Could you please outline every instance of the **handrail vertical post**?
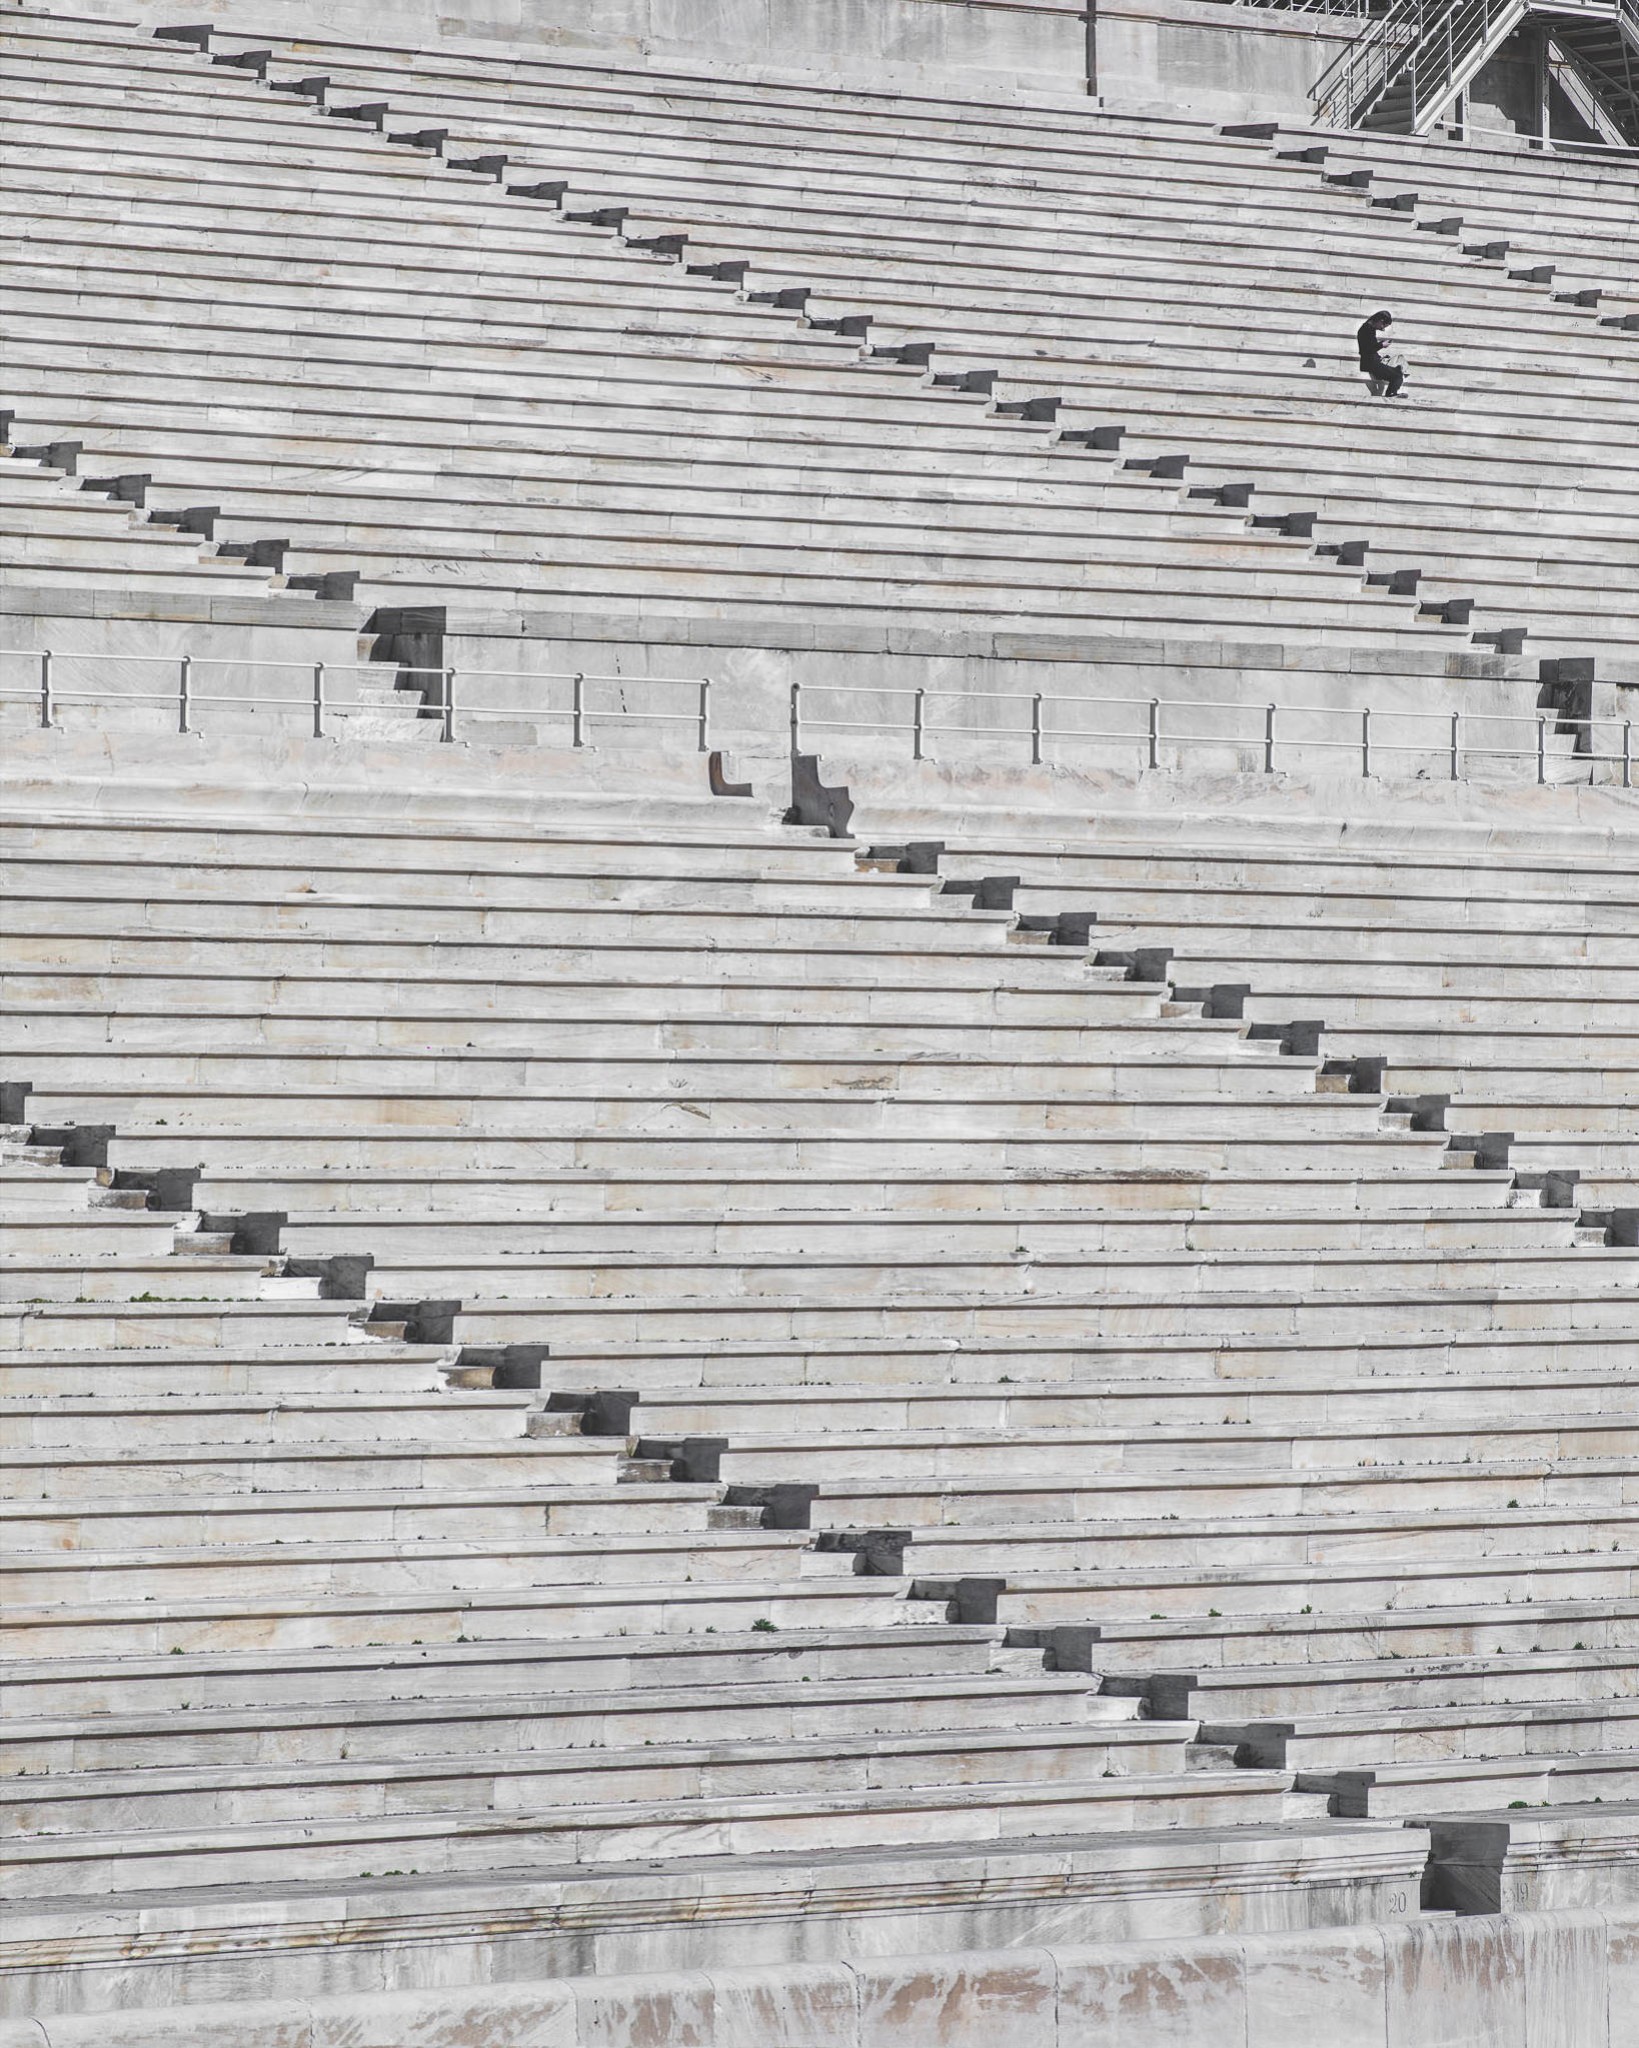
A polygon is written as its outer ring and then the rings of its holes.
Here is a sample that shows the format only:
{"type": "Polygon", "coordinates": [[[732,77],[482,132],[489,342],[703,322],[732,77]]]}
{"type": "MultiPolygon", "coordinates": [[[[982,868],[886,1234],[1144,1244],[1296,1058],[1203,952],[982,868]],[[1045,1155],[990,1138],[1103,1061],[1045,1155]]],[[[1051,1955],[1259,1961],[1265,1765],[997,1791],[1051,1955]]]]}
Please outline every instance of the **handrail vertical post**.
{"type": "Polygon", "coordinates": [[[1546,717],[1540,714],[1536,718],[1536,757],[1537,781],[1539,785],[1546,784],[1546,717]]]}
{"type": "Polygon", "coordinates": [[[326,701],[325,680],[325,663],[321,660],[314,663],[312,681],[313,737],[320,738],[324,737],[326,701]]]}
{"type": "Polygon", "coordinates": [[[178,672],[178,701],[179,733],[184,734],[190,733],[191,689],[191,654],[185,652],[179,657],[178,672]]]}
{"type": "Polygon", "coordinates": [[[793,680],[790,687],[790,701],[789,716],[791,753],[795,755],[801,752],[801,736],[800,721],[801,717],[800,700],[802,686],[800,680],[793,680]]]}
{"type": "Polygon", "coordinates": [[[572,679],[571,730],[572,749],[581,749],[584,745],[586,705],[585,688],[585,676],[583,672],[575,672],[572,679]]]}
{"type": "Polygon", "coordinates": [[[456,682],[457,670],[453,664],[444,669],[441,714],[441,743],[453,743],[455,736],[456,702],[456,682]]]}
{"type": "Polygon", "coordinates": [[[925,692],[923,687],[917,686],[913,694],[912,744],[912,759],[920,762],[924,757],[923,749],[925,730],[925,692]]]}
{"type": "Polygon", "coordinates": [[[51,651],[43,651],[40,656],[40,717],[42,727],[48,729],[53,726],[52,657],[51,651]]]}
{"type": "Polygon", "coordinates": [[[1632,788],[1632,719],[1624,719],[1622,731],[1622,787],[1632,788]]]}
{"type": "Polygon", "coordinates": [[[1151,769],[1157,769],[1159,765],[1160,722],[1161,700],[1153,696],[1149,701],[1147,735],[1147,766],[1151,769]]]}
{"type": "Polygon", "coordinates": [[[1454,781],[1460,779],[1461,747],[1461,711],[1455,711],[1451,714],[1450,725],[1450,779],[1454,781]]]}
{"type": "Polygon", "coordinates": [[[1043,757],[1043,696],[1040,691],[1033,694],[1031,708],[1031,765],[1040,765],[1043,757]]]}
{"type": "Polygon", "coordinates": [[[1371,710],[1369,706],[1363,708],[1361,716],[1361,771],[1363,778],[1369,778],[1371,774],[1371,710]]]}
{"type": "Polygon", "coordinates": [[[709,677],[702,677],[699,684],[697,750],[702,753],[709,752],[709,727],[711,682],[709,677]]]}
{"type": "Polygon", "coordinates": [[[1264,741],[1264,771],[1270,774],[1274,773],[1275,763],[1276,731],[1276,705],[1270,702],[1266,707],[1264,741]]]}

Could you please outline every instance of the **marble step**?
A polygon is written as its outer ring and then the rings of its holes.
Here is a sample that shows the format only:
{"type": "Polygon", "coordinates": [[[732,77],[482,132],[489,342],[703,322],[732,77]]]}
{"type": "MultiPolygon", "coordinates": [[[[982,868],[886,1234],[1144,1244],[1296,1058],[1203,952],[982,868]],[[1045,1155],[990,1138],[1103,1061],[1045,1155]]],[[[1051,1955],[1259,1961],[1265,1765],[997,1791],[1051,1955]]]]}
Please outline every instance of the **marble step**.
{"type": "Polygon", "coordinates": [[[337,1820],[392,1815],[562,1814],[576,1807],[632,1807],[755,1800],[799,1787],[809,1798],[1027,1785],[1085,1786],[1092,1780],[1123,1781],[1141,1802],[1151,1778],[1181,1778],[1193,1725],[1131,1721],[1087,1726],[846,1735],[832,1730],[798,1740],[709,1737],[592,1749],[454,1754],[242,1765],[219,1763],[70,1772],[37,1786],[21,1775],[0,1779],[0,1831],[16,1842],[44,1843],[121,1829],[139,1837],[151,1830],[214,1829],[308,1819],[320,1827],[337,1820]]]}
{"type": "Polygon", "coordinates": [[[500,1861],[538,1868],[565,1861],[603,1863],[645,1854],[664,1836],[671,1858],[813,1846],[886,1846],[930,1840],[971,1840],[976,1825],[994,1842],[1078,1831],[1130,1833],[1138,1825],[1185,1828],[1295,1821],[1316,1816],[1324,1796],[1294,1792],[1285,1773],[1234,1772],[1100,1780],[1072,1785],[999,1785],[918,1792],[819,1793],[644,1802],[629,1809],[602,1805],[469,1816],[462,1814],[328,1821],[310,1827],[248,1820],[242,1826],[170,1833],[125,1831],[19,1843],[12,1856],[15,1899],[105,1896],[115,1873],[124,1894],[208,1881],[230,1865],[240,1882],[356,1878],[382,1866],[416,1873],[494,1870],[500,1861]]]}
{"type": "Polygon", "coordinates": [[[444,1700],[434,1721],[415,1699],[384,1699],[238,1709],[192,1707],[185,1723],[173,1712],[43,1716],[0,1723],[0,1769],[7,1775],[191,1767],[206,1759],[223,1767],[287,1761],[396,1760],[427,1753],[505,1755],[592,1751],[680,1739],[680,1731],[700,1728],[709,1740],[758,1742],[1095,1723],[1112,1734],[1137,1729],[1140,1701],[1099,1695],[1087,1675],[1042,1673],[1027,1677],[984,1675],[795,1680],[787,1683],[655,1686],[635,1691],[561,1693],[547,1704],[533,1693],[481,1693],[444,1700]]]}
{"type": "Polygon", "coordinates": [[[368,1715],[384,1698],[439,1702],[440,1713],[496,1698],[562,1701],[570,1711],[583,1698],[613,1696],[637,1713],[651,1700],[664,1714],[680,1689],[698,1688],[778,1699],[787,1686],[937,1686],[950,1681],[989,1687],[1002,1636],[1000,1627],[952,1626],[934,1620],[922,1603],[919,1619],[893,1629],[866,1627],[679,1635],[636,1634],[459,1642],[452,1633],[438,1640],[358,1646],[198,1649],[176,1660],[167,1652],[150,1655],[44,1657],[18,1660],[8,1681],[9,1712],[18,1717],[136,1714],[169,1718],[184,1711],[289,1712],[325,1703],[368,1715]]]}

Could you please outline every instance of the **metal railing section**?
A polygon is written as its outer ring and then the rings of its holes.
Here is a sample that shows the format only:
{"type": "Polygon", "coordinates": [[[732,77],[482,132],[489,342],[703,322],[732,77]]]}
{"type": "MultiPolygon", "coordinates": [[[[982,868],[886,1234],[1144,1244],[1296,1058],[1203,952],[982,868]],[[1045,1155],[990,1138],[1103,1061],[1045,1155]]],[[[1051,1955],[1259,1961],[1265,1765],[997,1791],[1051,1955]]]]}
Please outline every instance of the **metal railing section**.
{"type": "Polygon", "coordinates": [[[1364,17],[1372,12],[1376,0],[1225,0],[1225,4],[1249,5],[1273,11],[1331,14],[1364,17]]]}
{"type": "Polygon", "coordinates": [[[1579,155],[1627,160],[1639,157],[1639,144],[1616,143],[1553,136],[1546,141],[1536,136],[1523,136],[1517,131],[1469,120],[1465,124],[1465,133],[1470,140],[1483,143],[1493,140],[1498,147],[1523,148],[1529,152],[1551,151],[1554,155],[1572,157],[1579,155]]]}
{"type": "Polygon", "coordinates": [[[1612,768],[1623,789],[1635,787],[1635,733],[1631,718],[1571,719],[1551,711],[1525,713],[1440,711],[1229,700],[1083,696],[1042,692],[974,692],[911,686],[792,683],[788,724],[793,751],[807,751],[812,736],[832,732],[909,735],[911,760],[928,760],[936,736],[979,736],[991,744],[1012,741],[1038,766],[1061,747],[1087,744],[1136,754],[1140,768],[1159,770],[1184,749],[1252,754],[1265,774],[1293,767],[1306,751],[1342,756],[1345,769],[1365,777],[1380,775],[1399,755],[1439,761],[1446,780],[1477,779],[1476,767],[1489,762],[1524,762],[1544,784],[1552,767],[1612,768]],[[909,698],[908,717],[821,717],[805,706],[815,696],[909,698]],[[1013,724],[935,716],[933,706],[946,699],[967,707],[989,702],[1022,707],[1013,724]],[[1140,714],[1127,727],[1077,725],[1053,717],[1054,705],[1113,712],[1126,707],[1140,714]],[[1180,716],[1203,711],[1234,713],[1250,722],[1247,732],[1204,732],[1179,725],[1180,716]],[[1475,733],[1490,726],[1526,727],[1524,746],[1499,745],[1475,733]],[[1328,720],[1343,728],[1334,738],[1295,729],[1297,720],[1328,720]],[[1393,740],[1384,735],[1404,723],[1431,729],[1428,738],[1393,740]],[[1566,733],[1574,734],[1572,753],[1552,743],[1566,733]]]}
{"type": "Polygon", "coordinates": [[[452,744],[475,728],[497,723],[562,723],[571,748],[586,748],[593,723],[684,724],[694,728],[697,751],[710,749],[711,681],[706,677],[682,678],[446,666],[437,668],[172,655],[115,655],[0,649],[0,664],[27,663],[35,672],[28,685],[0,683],[0,703],[23,701],[37,705],[40,726],[57,726],[60,707],[74,703],[173,707],[181,734],[204,730],[200,707],[225,704],[253,714],[265,710],[291,714],[315,738],[344,736],[351,721],[362,718],[403,724],[405,736],[435,722],[439,741],[452,744]],[[103,665],[117,669],[151,666],[170,671],[166,687],[149,690],[88,687],[62,681],[62,670],[103,665]],[[200,675],[212,671],[279,671],[302,679],[300,688],[273,691],[201,688],[200,675]],[[639,708],[610,698],[612,692],[686,692],[689,709],[639,708]],[[384,686],[405,677],[424,678],[424,688],[392,688],[379,697],[347,699],[339,681],[350,675],[384,686]],[[523,701],[483,703],[483,684],[501,681],[521,684],[523,701]]]}
{"type": "Polygon", "coordinates": [[[1560,87],[1569,94],[1576,112],[1596,129],[1602,122],[1622,139],[1619,143],[1604,142],[1603,147],[1639,148],[1639,0],[1597,0],[1593,6],[1563,0],[1556,6],[1561,34],[1550,21],[1549,61],[1560,87]],[[1595,23],[1615,27],[1613,68],[1604,50],[1590,48],[1569,31],[1577,18],[1590,16],[1595,23]],[[1588,105],[1578,107],[1579,88],[1588,105]]]}
{"type": "MultiPolygon", "coordinates": [[[[908,734],[911,760],[928,760],[936,738],[980,737],[990,746],[1014,744],[1037,766],[1067,750],[1130,757],[1141,770],[1181,768],[1190,752],[1234,753],[1237,766],[1274,774],[1317,752],[1366,777],[1392,772],[1397,758],[1410,756],[1452,779],[1476,779],[1487,763],[1528,763],[1537,781],[1548,781],[1550,768],[1609,769],[1622,788],[1635,787],[1635,721],[1620,717],[1574,720],[1552,711],[1423,711],[1390,707],[1224,699],[1078,695],[1064,692],[972,691],[909,685],[790,683],[788,726],[792,751],[807,751],[813,736],[828,733],[908,734]],[[809,707],[815,698],[904,700],[907,715],[828,716],[809,707]],[[1187,722],[1194,713],[1229,714],[1230,730],[1203,731],[1187,722]],[[1089,725],[1073,722],[1086,713],[1135,714],[1123,725],[1089,725]],[[1486,732],[1495,728],[1525,728],[1523,745],[1498,745],[1486,732]],[[1406,725],[1427,737],[1393,738],[1406,725]]],[[[586,672],[447,667],[390,671],[427,679],[437,701],[417,690],[395,691],[387,700],[347,701],[337,695],[337,679],[350,674],[385,683],[384,665],[254,660],[193,655],[136,656],[0,649],[0,664],[26,663],[28,683],[0,683],[0,703],[26,703],[40,727],[56,728],[66,707],[77,704],[169,710],[179,734],[204,731],[203,707],[227,704],[242,712],[278,711],[315,738],[344,738],[356,717],[385,717],[405,734],[433,723],[439,743],[479,737],[492,723],[558,727],[569,748],[592,748],[595,727],[680,725],[691,729],[696,752],[712,750],[713,683],[710,677],[634,677],[586,672]],[[214,669],[277,672],[301,678],[300,687],[257,692],[203,688],[200,679],[214,669]],[[163,688],[100,688],[62,679],[64,670],[158,667],[163,688]],[[685,708],[668,709],[620,701],[612,692],[683,693],[685,708]],[[483,703],[483,684],[499,681],[524,686],[522,702],[483,703]]]]}
{"type": "Polygon", "coordinates": [[[1356,127],[1393,89],[1402,88],[1407,95],[1407,125],[1414,133],[1442,109],[1506,19],[1523,15],[1522,0],[1400,0],[1370,22],[1322,74],[1312,89],[1317,121],[1335,127],[1356,127]]]}
{"type": "Polygon", "coordinates": [[[1422,133],[1438,118],[1485,57],[1512,28],[1532,13],[1617,25],[1639,47],[1639,0],[1553,0],[1537,6],[1532,0],[1398,0],[1373,17],[1323,72],[1310,92],[1319,124],[1342,128],[1359,126],[1390,93],[1404,93],[1406,129],[1422,133]]]}

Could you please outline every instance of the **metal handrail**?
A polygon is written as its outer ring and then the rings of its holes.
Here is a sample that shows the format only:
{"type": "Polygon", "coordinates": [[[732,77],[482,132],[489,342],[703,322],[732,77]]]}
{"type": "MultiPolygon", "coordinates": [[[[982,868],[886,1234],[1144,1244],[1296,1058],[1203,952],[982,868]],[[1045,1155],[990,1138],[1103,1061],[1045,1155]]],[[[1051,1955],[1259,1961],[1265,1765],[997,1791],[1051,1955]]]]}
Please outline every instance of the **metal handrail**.
{"type": "Polygon", "coordinates": [[[1355,16],[1367,15],[1371,10],[1374,0],[1225,0],[1225,4],[1250,4],[1276,11],[1303,13],[1343,14],[1355,16]]]}
{"type": "Polygon", "coordinates": [[[1531,149],[1550,148],[1554,153],[1574,156],[1582,153],[1625,159],[1639,157],[1639,143],[1630,144],[1612,143],[1555,136],[1547,139],[1531,136],[1523,137],[1516,131],[1470,120],[1465,121],[1465,133],[1470,140],[1478,141],[1494,136],[1499,144],[1518,148],[1522,141],[1531,149]]]}
{"type": "Polygon", "coordinates": [[[843,731],[910,734],[912,760],[924,760],[934,734],[981,734],[995,740],[1029,740],[1031,765],[1041,765],[1049,742],[1093,740],[1140,750],[1145,768],[1160,769],[1163,750],[1194,746],[1258,750],[1264,773],[1277,773],[1279,753],[1319,749],[1353,755],[1363,778],[1373,776],[1381,756],[1441,757],[1449,780],[1460,780],[1476,760],[1531,762],[1538,782],[1546,783],[1551,762],[1568,757],[1579,768],[1620,767],[1622,788],[1635,787],[1634,721],[1625,718],[1575,719],[1551,712],[1452,712],[1361,706],[1124,696],[1092,699],[1066,692],[974,692],[943,688],[791,683],[789,724],[793,745],[800,750],[806,734],[843,731]],[[911,697],[909,718],[827,719],[804,710],[805,695],[911,697]],[[930,714],[929,699],[1008,701],[1028,706],[1028,719],[1007,727],[935,719],[930,714]],[[1095,708],[1138,707],[1146,714],[1142,730],[1051,723],[1047,709],[1055,704],[1095,708]],[[1181,730],[1166,715],[1205,710],[1232,711],[1256,720],[1257,732],[1241,735],[1181,730]],[[1281,732],[1281,722],[1296,717],[1326,717],[1348,722],[1348,737],[1327,738],[1281,732]],[[1474,739],[1473,724],[1528,726],[1530,743],[1517,749],[1474,739]],[[1381,724],[1393,721],[1429,722],[1438,728],[1433,740],[1395,741],[1382,737],[1381,724]],[[1568,729],[1585,735],[1586,744],[1564,758],[1549,747],[1549,738],[1568,729]],[[1619,743],[1608,753],[1595,746],[1595,734],[1612,729],[1619,743]]]}
{"type": "MultiPolygon", "coordinates": [[[[1453,781],[1479,761],[1534,761],[1538,781],[1546,781],[1550,763],[1563,758],[1578,768],[1619,767],[1621,787],[1635,787],[1634,721],[1620,717],[1572,719],[1553,712],[1453,712],[1311,702],[1141,696],[1090,697],[1070,692],[933,688],[918,684],[792,683],[789,687],[788,728],[794,750],[817,733],[910,734],[912,759],[923,760],[935,736],[977,736],[1028,743],[1031,764],[1042,764],[1050,748],[1087,743],[1138,750],[1143,768],[1159,769],[1185,748],[1255,750],[1268,774],[1304,751],[1351,755],[1366,778],[1397,756],[1438,757],[1453,781]],[[908,700],[906,715],[824,716],[805,708],[812,697],[908,700]],[[1247,732],[1205,732],[1179,722],[1198,712],[1233,713],[1253,724],[1247,732]],[[1136,725],[1082,724],[1053,711],[1067,705],[1083,716],[1137,708],[1144,715],[1136,725]],[[1527,727],[1526,746],[1500,746],[1474,727],[1527,727]],[[1292,720],[1341,721],[1340,737],[1293,731],[1292,720]],[[979,705],[1023,707],[1015,723],[985,722],[979,705]],[[1396,724],[1436,728],[1428,740],[1389,738],[1396,724]],[[1548,742],[1567,730],[1581,735],[1575,753],[1564,757],[1548,742]],[[1598,741],[1606,732],[1615,736],[1608,751],[1598,741]]],[[[41,726],[54,727],[59,707],[72,703],[167,705],[176,709],[179,732],[195,732],[198,707],[214,704],[289,709],[310,716],[315,737],[346,732],[349,710],[399,711],[407,722],[437,719],[440,741],[452,742],[472,725],[533,719],[567,721],[572,748],[588,748],[594,723],[679,724],[693,728],[698,752],[710,751],[713,683],[709,677],[636,677],[588,672],[310,662],[193,655],[132,656],[0,648],[0,661],[27,661],[38,671],[28,687],[0,685],[0,700],[35,704],[41,726]],[[428,678],[439,692],[435,701],[410,690],[403,705],[347,706],[330,697],[330,680],[343,674],[428,678]],[[117,666],[156,665],[176,671],[171,687],[154,690],[112,690],[67,686],[58,679],[59,663],[117,666]],[[213,668],[302,672],[310,685],[298,695],[200,689],[197,672],[213,668]],[[485,707],[472,701],[472,685],[496,678],[541,686],[567,682],[566,701],[485,707]],[[640,709],[595,701],[591,687],[609,684],[688,691],[687,709],[640,709]]]]}
{"type": "Polygon", "coordinates": [[[195,732],[197,708],[207,704],[231,704],[248,709],[296,709],[311,717],[312,736],[322,738],[357,713],[401,718],[408,724],[437,720],[440,742],[453,743],[470,724],[550,718],[569,721],[571,747],[585,748],[590,724],[624,720],[640,723],[682,723],[695,727],[697,752],[710,751],[711,678],[635,676],[586,672],[237,658],[229,656],[107,654],[0,648],[0,661],[24,661],[37,665],[37,680],[27,688],[0,685],[0,700],[37,703],[42,727],[55,726],[57,707],[73,702],[163,704],[176,708],[179,733],[195,732]],[[59,662],[116,666],[159,665],[175,670],[175,682],[167,690],[100,689],[67,686],[57,679],[59,662]],[[212,668],[234,671],[299,671],[309,678],[308,688],[298,695],[200,689],[197,671],[212,668]],[[485,706],[469,701],[467,684],[484,679],[505,679],[539,685],[567,682],[568,702],[485,706]],[[686,689],[694,698],[689,710],[638,709],[593,701],[592,687],[605,684],[686,689]],[[429,679],[430,691],[406,690],[402,702],[389,698],[364,704],[339,704],[330,693],[333,678],[361,674],[382,682],[418,677],[429,679]]]}
{"type": "MultiPolygon", "coordinates": [[[[1370,20],[1322,73],[1310,91],[1319,124],[1340,127],[1358,127],[1392,89],[1404,85],[1408,99],[1408,127],[1416,134],[1429,128],[1470,76],[1505,21],[1537,11],[1530,0],[1397,0],[1384,13],[1370,20]]],[[[1552,11],[1618,21],[1639,42],[1639,0],[1556,0],[1552,11]]]]}
{"type": "MultiPolygon", "coordinates": [[[[1639,149],[1639,0],[1597,0],[1592,12],[1600,19],[1614,18],[1619,29],[1622,64],[1620,77],[1593,62],[1588,53],[1562,37],[1553,38],[1551,50],[1562,89],[1567,71],[1626,139],[1623,144],[1594,145],[1609,148],[1639,149]]],[[[1557,11],[1564,14],[1588,11],[1584,0],[1557,0],[1557,11]]]]}
{"type": "Polygon", "coordinates": [[[1337,127],[1357,126],[1394,86],[1404,84],[1410,96],[1409,126],[1416,133],[1426,116],[1444,104],[1462,67],[1482,47],[1500,18],[1520,10],[1521,0],[1398,0],[1387,12],[1369,23],[1324,71],[1311,90],[1318,120],[1337,127]]]}

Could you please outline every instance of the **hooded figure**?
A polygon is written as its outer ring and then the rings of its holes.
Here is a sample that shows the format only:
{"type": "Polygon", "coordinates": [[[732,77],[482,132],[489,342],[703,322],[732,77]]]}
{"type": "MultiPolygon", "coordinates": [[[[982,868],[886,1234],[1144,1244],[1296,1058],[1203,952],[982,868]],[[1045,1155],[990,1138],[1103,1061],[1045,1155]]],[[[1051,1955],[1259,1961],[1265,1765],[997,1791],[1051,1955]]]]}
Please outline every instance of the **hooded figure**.
{"type": "Polygon", "coordinates": [[[1369,391],[1375,396],[1397,397],[1405,381],[1405,368],[1382,354],[1383,342],[1392,323],[1392,313],[1381,309],[1363,322],[1357,332],[1360,368],[1367,378],[1369,391]]]}

